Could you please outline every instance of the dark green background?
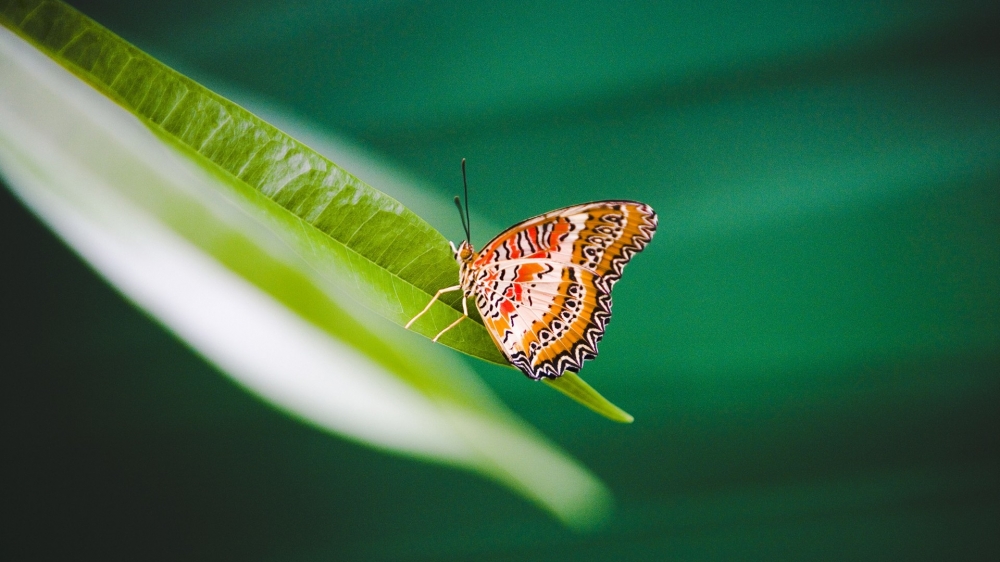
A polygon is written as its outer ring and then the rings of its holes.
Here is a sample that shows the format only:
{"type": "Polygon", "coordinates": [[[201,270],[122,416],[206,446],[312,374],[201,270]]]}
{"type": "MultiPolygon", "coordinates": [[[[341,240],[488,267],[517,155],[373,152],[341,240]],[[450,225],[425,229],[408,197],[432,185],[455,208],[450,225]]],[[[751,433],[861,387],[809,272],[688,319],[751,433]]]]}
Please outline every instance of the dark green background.
{"type": "MultiPolygon", "coordinates": [[[[141,3],[107,0],[72,4],[181,72],[233,84],[371,149],[451,195],[459,185],[458,160],[469,158],[474,211],[502,225],[567,204],[602,198],[635,198],[657,208],[661,230],[615,290],[615,317],[597,359],[582,374],[638,420],[631,427],[613,424],[513,372],[476,362],[474,366],[506,402],[608,482],[620,505],[606,529],[575,535],[509,491],[470,474],[374,452],[301,425],[246,394],[104,284],[10,196],[0,190],[3,392],[4,455],[5,559],[116,558],[319,560],[999,559],[1000,545],[1000,12],[992,2],[694,3],[690,6],[612,2],[585,5],[393,1],[199,2],[141,3]]],[[[457,240],[461,227],[455,223],[435,225],[457,240]]],[[[494,234],[473,229],[479,245],[494,234]]]]}

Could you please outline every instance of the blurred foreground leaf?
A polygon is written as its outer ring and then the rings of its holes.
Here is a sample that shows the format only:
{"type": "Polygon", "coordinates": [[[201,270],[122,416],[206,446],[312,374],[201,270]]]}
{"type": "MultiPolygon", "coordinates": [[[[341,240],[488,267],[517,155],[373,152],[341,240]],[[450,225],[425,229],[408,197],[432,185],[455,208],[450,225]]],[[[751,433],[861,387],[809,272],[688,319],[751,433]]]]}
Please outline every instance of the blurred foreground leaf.
{"type": "MultiPolygon", "coordinates": [[[[368,187],[328,161],[234,105],[158,63],[62,3],[51,2],[0,2],[0,169],[17,196],[113,285],[246,387],[304,421],[369,445],[472,469],[506,484],[574,526],[586,526],[602,519],[609,504],[608,492],[595,477],[502,407],[470,371],[367,310],[399,323],[421,308],[433,290],[458,273],[442,236],[396,201],[368,187]]],[[[503,361],[480,323],[468,322],[446,344],[486,360],[503,361]]],[[[453,303],[432,309],[433,330],[457,317],[453,303]]]]}

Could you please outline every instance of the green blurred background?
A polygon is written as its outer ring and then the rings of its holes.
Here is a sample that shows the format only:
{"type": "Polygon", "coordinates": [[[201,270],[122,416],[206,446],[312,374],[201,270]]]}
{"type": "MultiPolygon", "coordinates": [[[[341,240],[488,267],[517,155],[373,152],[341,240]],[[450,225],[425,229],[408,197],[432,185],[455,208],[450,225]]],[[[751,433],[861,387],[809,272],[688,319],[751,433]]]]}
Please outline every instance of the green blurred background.
{"type": "MultiPolygon", "coordinates": [[[[615,289],[615,320],[584,378],[638,419],[632,426],[615,425],[514,372],[468,360],[505,402],[603,478],[618,499],[618,510],[604,530],[574,535],[524,499],[471,474],[372,451],[298,423],[246,393],[105,285],[6,192],[0,190],[0,232],[3,236],[4,461],[7,559],[67,558],[321,560],[1000,559],[1000,10],[994,2],[706,2],[689,4],[598,2],[577,5],[354,0],[349,2],[181,1],[167,3],[83,0],[70,3],[136,45],[194,78],[231,86],[365,147],[448,197],[460,186],[458,161],[469,158],[472,211],[500,226],[561,206],[601,198],[636,198],[654,206],[662,218],[658,235],[615,289]]],[[[461,231],[457,216],[436,226],[455,240],[461,231]]],[[[472,225],[477,246],[496,234],[472,225]]]]}

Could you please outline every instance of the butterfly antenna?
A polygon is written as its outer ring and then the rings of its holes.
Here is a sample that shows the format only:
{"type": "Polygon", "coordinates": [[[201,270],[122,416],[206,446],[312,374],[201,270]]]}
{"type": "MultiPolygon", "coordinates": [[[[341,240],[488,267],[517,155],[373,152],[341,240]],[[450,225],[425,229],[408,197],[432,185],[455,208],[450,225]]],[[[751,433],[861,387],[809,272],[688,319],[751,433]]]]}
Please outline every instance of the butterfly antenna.
{"type": "Polygon", "coordinates": [[[471,217],[469,212],[468,199],[468,191],[466,175],[466,160],[464,157],[461,162],[463,177],[463,182],[465,202],[466,233],[467,239],[471,245],[471,217]]]}
{"type": "Polygon", "coordinates": [[[461,202],[459,196],[455,196],[454,200],[455,204],[459,211],[464,232],[465,231],[468,240],[469,235],[468,233],[469,231],[465,216],[464,216],[461,202]]]}

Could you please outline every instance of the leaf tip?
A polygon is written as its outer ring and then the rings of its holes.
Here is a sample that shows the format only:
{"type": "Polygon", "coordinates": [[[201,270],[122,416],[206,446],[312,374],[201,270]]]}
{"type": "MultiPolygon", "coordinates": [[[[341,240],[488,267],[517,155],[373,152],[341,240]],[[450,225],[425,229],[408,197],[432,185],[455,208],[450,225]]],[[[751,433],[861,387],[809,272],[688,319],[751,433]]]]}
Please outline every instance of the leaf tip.
{"type": "Polygon", "coordinates": [[[613,421],[621,423],[630,423],[634,422],[634,417],[609,401],[584,381],[575,373],[568,371],[557,379],[543,379],[545,383],[595,412],[613,421]]]}

